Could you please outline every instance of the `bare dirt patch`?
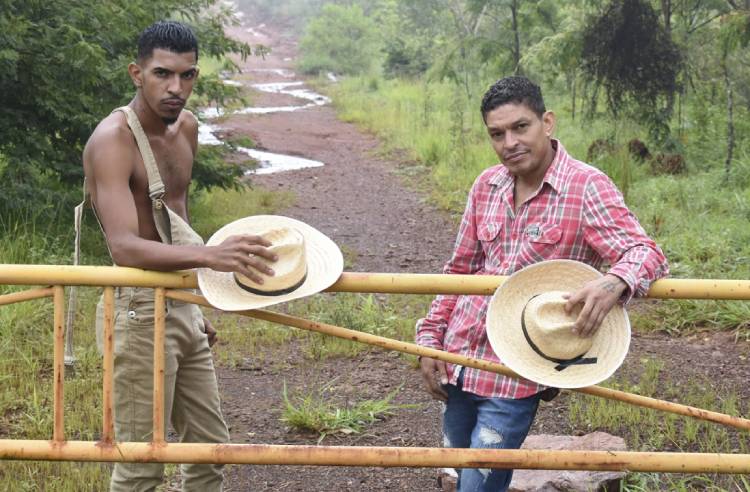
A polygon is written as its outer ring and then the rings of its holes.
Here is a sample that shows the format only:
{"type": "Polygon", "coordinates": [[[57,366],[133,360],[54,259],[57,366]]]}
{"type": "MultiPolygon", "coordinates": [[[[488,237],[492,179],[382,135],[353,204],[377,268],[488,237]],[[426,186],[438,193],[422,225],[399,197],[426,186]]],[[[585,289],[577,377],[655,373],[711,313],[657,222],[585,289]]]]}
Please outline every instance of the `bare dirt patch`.
{"type": "MultiPolygon", "coordinates": [[[[455,220],[437,209],[392,172],[402,164],[378,156],[379,140],[337,119],[334,109],[327,105],[294,112],[227,117],[221,124],[223,136],[248,135],[265,150],[323,161],[325,167],[254,177],[253,182],[266,188],[292,191],[298,197],[296,205],[278,212],[305,221],[332,237],[345,251],[351,262],[350,271],[438,273],[451,251],[456,231],[455,220]]],[[[283,409],[282,390],[285,382],[289,392],[330,383],[329,398],[344,405],[353,400],[378,399],[401,385],[394,404],[417,403],[417,407],[403,408],[359,434],[337,434],[326,437],[322,445],[440,446],[440,406],[425,394],[417,371],[398,355],[374,350],[354,359],[338,358],[316,362],[303,358],[295,341],[276,356],[274,364],[254,365],[251,359],[238,369],[218,368],[224,413],[231,428],[232,441],[238,443],[316,445],[319,436],[292,431],[279,420],[283,409]]],[[[673,382],[703,378],[738,388],[744,402],[750,400],[748,346],[735,343],[729,335],[708,335],[676,340],[661,334],[635,335],[623,372],[637,378],[647,357],[664,361],[664,372],[673,382]]],[[[235,466],[228,468],[226,490],[437,490],[435,469],[390,469],[339,467],[235,466]]],[[[252,43],[263,43],[274,49],[268,59],[248,58],[238,79],[246,83],[284,82],[290,79],[268,69],[292,69],[297,45],[278,30],[249,23],[231,30],[233,35],[252,43]],[[247,32],[251,25],[260,36],[247,32]]],[[[553,402],[542,406],[532,433],[579,434],[593,430],[574,428],[568,421],[567,396],[563,395],[553,402]]],[[[300,101],[285,95],[258,93],[254,106],[300,105],[300,101]]]]}

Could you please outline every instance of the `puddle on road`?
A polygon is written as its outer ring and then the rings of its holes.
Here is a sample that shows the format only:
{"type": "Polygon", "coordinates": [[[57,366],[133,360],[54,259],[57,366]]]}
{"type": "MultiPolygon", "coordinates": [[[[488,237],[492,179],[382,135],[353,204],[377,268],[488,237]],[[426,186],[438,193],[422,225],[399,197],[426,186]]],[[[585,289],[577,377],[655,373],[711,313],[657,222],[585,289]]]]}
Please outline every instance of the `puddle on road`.
{"type": "MultiPolygon", "coordinates": [[[[298,157],[272,153],[243,147],[237,147],[237,150],[246,154],[256,160],[260,163],[260,167],[246,172],[245,175],[254,174],[268,174],[324,166],[323,162],[298,157]]],[[[223,142],[215,136],[214,132],[219,130],[217,126],[201,123],[199,123],[198,143],[201,145],[223,145],[223,142]]]]}
{"type": "Polygon", "coordinates": [[[292,96],[297,98],[304,99],[314,102],[317,105],[323,105],[331,102],[329,98],[320,94],[314,92],[307,89],[288,89],[291,87],[299,87],[304,85],[305,82],[297,81],[295,82],[285,82],[258,84],[253,84],[252,87],[262,92],[284,94],[292,96]]]}
{"type": "Polygon", "coordinates": [[[292,112],[316,106],[316,104],[311,103],[303,106],[294,106],[272,107],[249,107],[233,112],[233,114],[265,114],[281,112],[292,112]]]}
{"type": "Polygon", "coordinates": [[[268,73],[272,73],[280,76],[286,78],[293,78],[296,74],[292,71],[287,69],[261,68],[255,68],[248,70],[253,72],[268,73]]]}
{"type": "Polygon", "coordinates": [[[214,132],[218,130],[218,127],[212,125],[201,123],[199,121],[198,136],[198,143],[201,145],[223,145],[223,142],[215,136],[214,132]]]}
{"type": "MultiPolygon", "coordinates": [[[[328,104],[332,101],[327,97],[307,89],[289,89],[292,87],[300,87],[304,85],[304,82],[298,81],[293,82],[282,82],[258,84],[253,84],[251,87],[262,92],[289,95],[296,98],[311,101],[310,103],[304,105],[271,107],[248,107],[233,111],[231,114],[265,114],[281,112],[292,112],[312,107],[328,104]]],[[[203,118],[211,119],[226,115],[224,109],[212,107],[203,109],[200,113],[203,118]]],[[[243,85],[239,82],[226,80],[223,82],[228,85],[243,85]]],[[[285,69],[262,69],[265,70],[279,70],[283,71],[285,69]]]]}
{"type": "MultiPolygon", "coordinates": [[[[283,82],[255,84],[250,87],[262,92],[289,95],[296,98],[306,100],[311,102],[301,106],[261,107],[248,107],[234,111],[230,114],[265,114],[279,112],[291,112],[312,107],[328,104],[332,101],[327,97],[307,89],[301,88],[305,82],[297,81],[283,82]]],[[[246,174],[268,174],[324,166],[323,162],[298,157],[272,153],[238,146],[237,150],[246,154],[259,162],[260,167],[247,172],[246,174]]],[[[198,143],[204,145],[221,145],[224,143],[213,133],[219,130],[217,126],[199,123],[198,143]]],[[[225,111],[220,108],[212,107],[201,110],[200,114],[202,118],[210,119],[226,115],[225,111]]],[[[252,69],[252,71],[268,71],[286,78],[294,77],[294,73],[285,69],[252,69]]],[[[225,85],[242,86],[242,82],[231,80],[224,80],[225,85]]],[[[328,74],[330,78],[334,74],[328,74]]]]}
{"type": "Polygon", "coordinates": [[[323,162],[298,157],[272,153],[242,147],[238,147],[237,150],[246,154],[260,162],[260,167],[246,172],[246,175],[251,174],[255,174],[259,175],[287,171],[324,166],[323,162]]]}

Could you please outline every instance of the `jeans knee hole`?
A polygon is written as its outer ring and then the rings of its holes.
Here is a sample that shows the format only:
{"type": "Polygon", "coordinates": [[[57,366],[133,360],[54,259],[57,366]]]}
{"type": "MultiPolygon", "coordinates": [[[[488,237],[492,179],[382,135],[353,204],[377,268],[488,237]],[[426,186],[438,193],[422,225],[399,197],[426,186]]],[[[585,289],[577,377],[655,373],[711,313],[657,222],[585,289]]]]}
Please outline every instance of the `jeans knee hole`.
{"type": "Polygon", "coordinates": [[[482,427],[480,430],[478,435],[480,443],[484,446],[491,447],[501,444],[504,440],[503,435],[496,430],[488,427],[482,427]]]}

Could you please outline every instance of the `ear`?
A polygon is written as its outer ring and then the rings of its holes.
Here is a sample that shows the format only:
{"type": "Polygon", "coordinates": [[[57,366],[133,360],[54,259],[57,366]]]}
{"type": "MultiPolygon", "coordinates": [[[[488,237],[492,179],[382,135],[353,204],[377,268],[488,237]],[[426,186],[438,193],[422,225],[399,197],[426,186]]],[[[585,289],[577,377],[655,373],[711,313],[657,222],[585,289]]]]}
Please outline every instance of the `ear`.
{"type": "Polygon", "coordinates": [[[140,89],[143,84],[143,71],[141,67],[135,62],[131,62],[128,66],[128,72],[136,88],[140,89]]]}
{"type": "Polygon", "coordinates": [[[542,117],[542,121],[545,134],[547,137],[551,137],[554,131],[556,122],[556,118],[555,114],[551,111],[546,111],[542,117]]]}

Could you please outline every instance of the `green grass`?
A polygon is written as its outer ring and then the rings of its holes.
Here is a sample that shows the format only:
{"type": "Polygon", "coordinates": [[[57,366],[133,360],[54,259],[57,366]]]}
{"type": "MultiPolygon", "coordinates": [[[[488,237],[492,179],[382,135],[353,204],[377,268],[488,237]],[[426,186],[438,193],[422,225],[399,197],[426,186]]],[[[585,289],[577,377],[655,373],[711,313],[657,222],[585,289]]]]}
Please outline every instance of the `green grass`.
{"type": "Polygon", "coordinates": [[[253,215],[272,214],[281,208],[290,206],[294,203],[295,197],[291,192],[277,191],[270,191],[259,187],[252,186],[239,189],[217,190],[195,194],[190,203],[191,222],[194,228],[205,240],[221,227],[233,221],[244,217],[253,215]]]}
{"type": "Polygon", "coordinates": [[[285,382],[283,392],[284,409],[281,419],[291,427],[303,431],[311,431],[319,434],[318,444],[328,435],[335,433],[342,433],[347,434],[360,433],[368,426],[393,414],[394,410],[407,406],[390,403],[402,387],[396,388],[381,399],[350,402],[343,406],[338,406],[334,404],[326,393],[336,379],[321,387],[312,387],[306,391],[288,395],[285,382]]]}
{"type": "MultiPolygon", "coordinates": [[[[378,296],[367,294],[338,293],[334,294],[322,294],[306,299],[298,300],[277,308],[295,316],[333,325],[399,340],[413,342],[415,321],[428,310],[430,298],[426,296],[378,296]]],[[[277,358],[275,354],[292,340],[296,341],[303,356],[311,360],[321,360],[338,357],[352,357],[372,349],[371,346],[327,335],[245,318],[223,316],[215,322],[221,341],[214,352],[221,363],[234,367],[241,366],[251,354],[253,364],[273,363],[277,358]]],[[[404,355],[407,360],[416,360],[414,356],[404,355]]]]}
{"type": "MultiPolygon", "coordinates": [[[[742,431],[735,431],[720,425],[664,412],[660,412],[601,398],[592,397],[571,392],[567,401],[570,422],[575,432],[605,431],[617,435],[627,435],[628,449],[643,451],[668,451],[714,453],[750,453],[750,444],[742,431]]],[[[605,386],[616,389],[680,403],[736,416],[746,415],[749,410],[747,402],[739,401],[739,388],[722,385],[718,382],[704,379],[696,379],[689,381],[677,381],[668,373],[664,371],[664,363],[653,359],[642,359],[642,372],[631,379],[620,375],[608,381],[605,386]]],[[[652,490],[656,488],[670,490],[703,490],[703,484],[709,483],[716,487],[709,490],[747,490],[741,488],[742,480],[747,478],[728,475],[698,475],[642,474],[630,475],[626,490],[652,490]]]]}

